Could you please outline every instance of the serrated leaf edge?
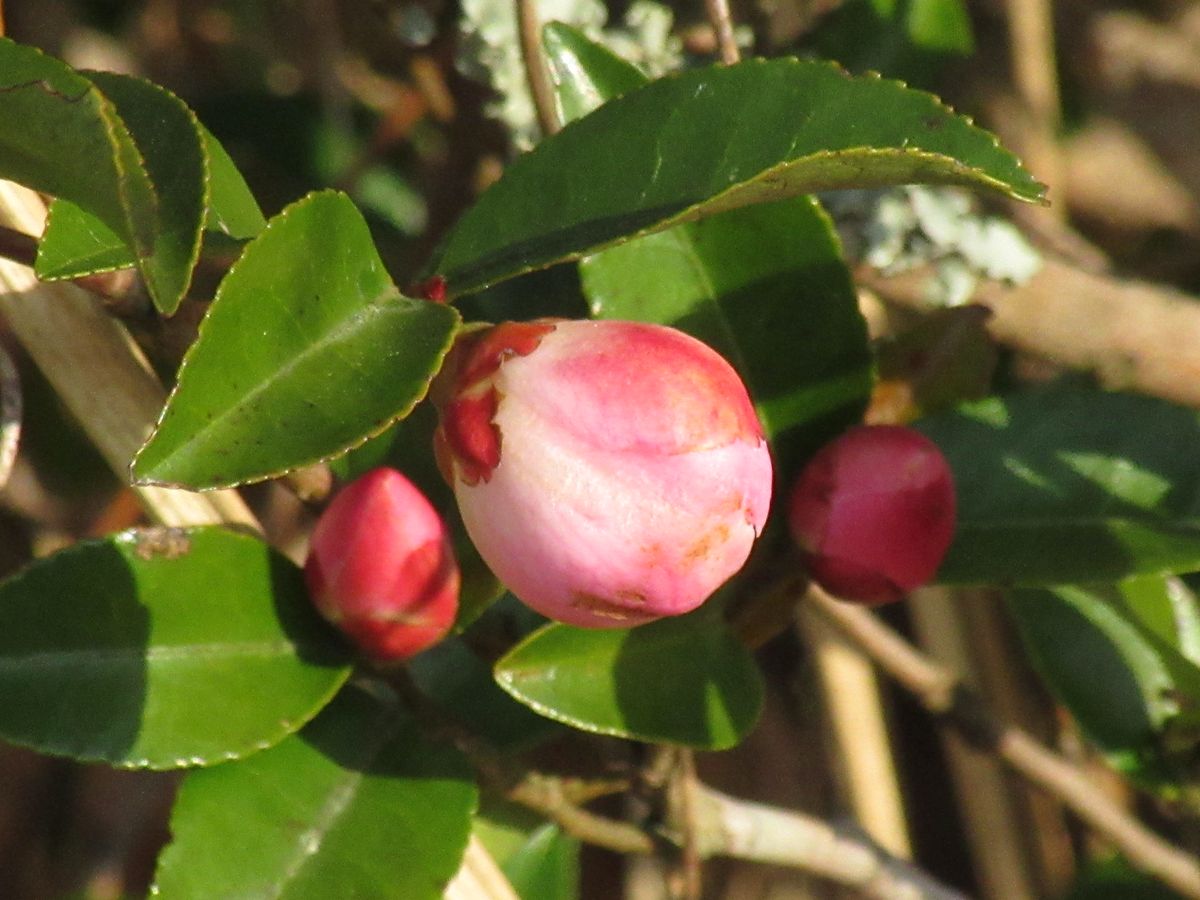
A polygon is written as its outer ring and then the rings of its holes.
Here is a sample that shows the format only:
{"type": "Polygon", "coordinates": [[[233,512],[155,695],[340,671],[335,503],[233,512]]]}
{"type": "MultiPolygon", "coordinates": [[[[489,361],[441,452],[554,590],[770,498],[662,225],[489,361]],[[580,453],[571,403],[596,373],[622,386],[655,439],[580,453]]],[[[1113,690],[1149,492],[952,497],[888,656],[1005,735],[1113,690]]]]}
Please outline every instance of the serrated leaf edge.
{"type": "MultiPolygon", "coordinates": [[[[885,78],[874,72],[853,76],[836,62],[828,60],[804,60],[793,57],[767,59],[757,58],[741,61],[738,66],[780,66],[790,64],[798,68],[815,66],[828,68],[852,80],[881,82],[925,97],[940,111],[962,122],[989,139],[993,149],[1012,158],[1018,171],[1028,175],[1036,193],[1027,197],[974,167],[964,165],[952,157],[933,152],[898,148],[850,147],[834,151],[822,151],[777,164],[702,201],[692,205],[648,227],[586,250],[565,255],[546,263],[526,266],[499,277],[477,282],[467,278],[448,279],[447,294],[450,299],[483,290],[502,281],[561,263],[574,261],[591,254],[684,223],[755,202],[729,203],[730,198],[791,167],[817,160],[850,156],[900,156],[947,164],[965,173],[960,182],[945,181],[974,187],[985,186],[1015,198],[1045,205],[1046,185],[1032,177],[1019,157],[1002,146],[996,134],[975,124],[971,116],[959,113],[933,93],[912,87],[902,80],[885,78]],[[467,282],[466,288],[458,288],[456,282],[467,282]]],[[[612,103],[619,103],[630,94],[624,94],[604,104],[592,112],[566,123],[560,133],[576,128],[591,115],[612,103]]],[[[650,81],[647,85],[689,77],[698,70],[681,70],[650,81]]],[[[801,192],[780,194],[779,199],[813,193],[822,189],[819,184],[801,192]]],[[[441,247],[430,271],[436,275],[446,248],[441,247]]],[[[719,71],[725,67],[712,67],[710,71],[719,71]]],[[[879,185],[896,183],[884,180],[879,185]]]]}
{"type": "MultiPolygon", "coordinates": [[[[243,749],[202,757],[198,756],[175,760],[168,764],[154,762],[143,756],[121,759],[63,749],[52,744],[30,742],[8,735],[3,738],[6,742],[45,754],[67,758],[86,763],[102,763],[121,770],[171,771],[182,769],[204,768],[249,757],[272,747],[303,728],[324,708],[343,687],[353,672],[352,666],[346,665],[341,678],[337,679],[310,712],[281,722],[281,729],[243,749]]],[[[0,589],[24,580],[29,574],[65,557],[78,555],[97,547],[109,545],[122,546],[137,543],[141,535],[152,529],[139,527],[124,530],[105,537],[80,541],[49,556],[35,560],[0,582],[0,589]]],[[[198,525],[177,529],[190,536],[198,532],[218,530],[245,540],[261,544],[261,540],[236,528],[216,525],[198,525]]]]}
{"type": "MultiPolygon", "coordinates": [[[[185,353],[177,372],[176,383],[169,393],[149,436],[139,449],[130,464],[130,483],[139,486],[159,486],[201,493],[252,484],[280,477],[301,468],[335,459],[361,446],[407,416],[426,396],[438,369],[436,368],[426,381],[424,390],[416,398],[362,437],[334,452],[298,462],[294,465],[257,476],[197,486],[176,482],[139,477],[136,473],[139,460],[146,449],[154,440],[180,388],[184,374],[198,348],[202,344],[212,312],[222,296],[226,281],[241,264],[253,244],[263,238],[296,211],[320,196],[339,196],[353,202],[344,192],[330,189],[312,191],[287,206],[276,215],[270,218],[262,231],[244,245],[242,254],[226,274],[209,308],[198,326],[196,338],[185,353]]],[[[438,358],[439,366],[452,346],[462,323],[460,317],[457,326],[449,333],[438,358]]],[[[395,289],[394,298],[412,300],[401,293],[395,289]]]]}

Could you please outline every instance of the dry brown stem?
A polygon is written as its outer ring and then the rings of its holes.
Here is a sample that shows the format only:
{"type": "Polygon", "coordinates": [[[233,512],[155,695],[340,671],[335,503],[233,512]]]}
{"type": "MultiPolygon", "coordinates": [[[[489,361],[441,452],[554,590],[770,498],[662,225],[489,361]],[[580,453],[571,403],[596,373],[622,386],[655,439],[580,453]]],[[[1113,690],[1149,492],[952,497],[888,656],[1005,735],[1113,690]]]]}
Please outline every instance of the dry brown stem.
{"type": "Polygon", "coordinates": [[[718,48],[722,62],[727,65],[735,64],[740,61],[740,52],[735,39],[731,13],[728,0],[705,0],[706,12],[715,34],[718,48]]]}
{"type": "Polygon", "coordinates": [[[1019,729],[994,717],[976,694],[963,685],[956,675],[927,657],[865,609],[835,599],[814,584],[803,602],[828,620],[928,710],[959,731],[975,748],[994,754],[1024,778],[1056,797],[1086,824],[1117,847],[1131,864],[1157,878],[1187,897],[1200,898],[1200,860],[1160,838],[1099,790],[1081,771],[1019,729]]]}
{"type": "MultiPolygon", "coordinates": [[[[1200,305],[1195,298],[1157,285],[1090,273],[1049,258],[1038,273],[1023,285],[1013,286],[991,281],[982,282],[971,300],[988,308],[993,314],[988,324],[989,332],[1001,342],[1068,367],[1093,373],[1106,387],[1139,391],[1200,409],[1200,305]]],[[[890,277],[868,267],[861,267],[856,274],[859,284],[890,302],[916,308],[925,308],[924,291],[929,272],[919,270],[890,277]]]]}
{"type": "Polygon", "coordinates": [[[543,134],[548,136],[560,130],[561,124],[558,117],[554,91],[542,50],[541,33],[541,24],[536,5],[536,0],[516,0],[520,48],[526,73],[526,77],[543,134]]]}

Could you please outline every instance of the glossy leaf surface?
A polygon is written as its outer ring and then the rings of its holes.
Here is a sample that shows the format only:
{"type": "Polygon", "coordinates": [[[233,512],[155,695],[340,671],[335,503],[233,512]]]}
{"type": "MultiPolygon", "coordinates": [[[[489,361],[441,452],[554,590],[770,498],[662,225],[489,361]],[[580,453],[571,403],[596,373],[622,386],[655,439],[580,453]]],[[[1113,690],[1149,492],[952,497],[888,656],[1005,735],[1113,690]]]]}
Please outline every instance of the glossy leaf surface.
{"type": "Polygon", "coordinates": [[[267,224],[262,212],[238,168],[224,147],[207,128],[201,125],[200,132],[204,145],[208,162],[209,202],[205,224],[206,229],[220,233],[236,240],[245,240],[256,236],[267,224]]]}
{"type": "MultiPolygon", "coordinates": [[[[139,262],[149,292],[157,308],[168,315],[175,311],[188,287],[199,252],[209,195],[205,151],[195,116],[185,104],[167,90],[137,77],[105,72],[83,72],[113,104],[137,146],[156,195],[153,253],[139,262]]],[[[43,272],[42,258],[55,253],[53,234],[50,251],[39,250],[39,275],[43,272]]],[[[68,220],[63,218],[56,227],[63,228],[68,220]]],[[[51,257],[46,260],[46,271],[50,270],[51,257]]]]}
{"type": "Polygon", "coordinates": [[[1149,397],[1067,388],[1051,388],[982,401],[915,423],[945,452],[953,470],[959,503],[957,535],[938,576],[942,582],[1041,585],[1120,580],[1133,575],[1200,570],[1200,416],[1195,412],[1149,397]]]}
{"type": "Polygon", "coordinates": [[[149,284],[157,273],[170,272],[177,246],[164,246],[165,258],[157,258],[158,198],[133,136],[112,102],[89,79],[39,51],[0,37],[0,176],[73,203],[99,219],[107,230],[134,250],[149,284]]]}
{"type": "MultiPolygon", "coordinates": [[[[120,237],[95,216],[68,200],[56,200],[51,204],[47,227],[39,244],[37,266],[39,277],[46,280],[66,279],[134,266],[137,262],[135,253],[120,237]]],[[[265,220],[243,177],[223,147],[208,130],[194,120],[189,114],[186,118],[193,128],[198,128],[203,141],[206,170],[204,176],[209,182],[204,228],[235,240],[250,239],[265,227],[265,220]]],[[[177,203],[185,204],[192,194],[193,183],[184,178],[178,185],[177,203]]],[[[159,99],[163,106],[171,110],[173,103],[159,99]]],[[[130,78],[132,84],[144,86],[145,82],[130,78]]],[[[178,125],[178,108],[174,113],[178,125]]]]}
{"type": "Polygon", "coordinates": [[[425,394],[458,327],[458,314],[450,307],[402,297],[390,281],[360,214],[343,194],[320,191],[286,208],[248,248],[224,280],[181,369],[177,386],[155,432],[133,464],[138,481],[206,488],[262,479],[334,455],[363,442],[409,412],[425,394]]]}
{"type": "Polygon", "coordinates": [[[219,762],[257,752],[297,730],[324,705],[349,674],[348,654],[338,638],[312,611],[299,569],[254,537],[212,527],[127,532],[110,539],[80,544],[38,562],[0,586],[0,738],[45,752],[128,767],[171,768],[219,762]]]}
{"type": "Polygon", "coordinates": [[[722,749],[735,745],[754,725],[762,704],[762,677],[750,653],[718,622],[695,616],[658,621],[632,629],[586,630],[553,622],[531,635],[502,658],[494,669],[497,682],[510,694],[540,714],[583,730],[653,742],[665,742],[706,749],[722,749]]]}
{"type": "Polygon", "coordinates": [[[355,688],[349,688],[299,734],[247,760],[189,774],[182,787],[170,822],[174,840],[161,856],[153,894],[164,898],[231,897],[283,900],[354,897],[406,900],[436,900],[460,864],[477,799],[469,768],[453,748],[425,741],[409,718],[355,688]]]}
{"type": "Polygon", "coordinates": [[[945,108],[932,96],[874,77],[853,78],[832,64],[781,59],[685,71],[632,91],[568,126],[519,159],[460,221],[447,240],[433,270],[447,278],[451,296],[478,289],[490,283],[600,249],[613,243],[732,208],[828,189],[927,181],[990,187],[1030,201],[1040,199],[1042,189],[991,136],[945,108]]]}

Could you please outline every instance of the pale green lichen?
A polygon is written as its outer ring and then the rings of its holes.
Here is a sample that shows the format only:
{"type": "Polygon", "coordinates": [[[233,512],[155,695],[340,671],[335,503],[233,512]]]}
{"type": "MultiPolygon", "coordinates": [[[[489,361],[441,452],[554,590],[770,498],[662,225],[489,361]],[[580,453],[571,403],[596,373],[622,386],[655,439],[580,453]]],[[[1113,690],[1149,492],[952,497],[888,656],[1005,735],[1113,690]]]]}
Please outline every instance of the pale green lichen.
{"type": "Polygon", "coordinates": [[[821,197],[837,222],[849,256],[889,274],[929,265],[935,270],[925,289],[930,304],[952,307],[969,301],[981,277],[1020,285],[1039,270],[1042,259],[1014,225],[999,217],[982,215],[971,192],[953,187],[911,185],[879,191],[847,191],[830,193],[821,197]]]}
{"type": "MultiPolygon", "coordinates": [[[[511,0],[463,0],[457,65],[460,72],[493,88],[498,97],[486,107],[487,113],[508,125],[516,149],[529,149],[540,135],[519,49],[515,8],[511,0]]],[[[598,0],[539,0],[538,12],[542,22],[559,21],[580,29],[590,38],[603,44],[653,77],[678,68],[682,61],[681,41],[672,33],[673,15],[670,9],[652,0],[634,0],[620,25],[604,28],[608,11],[598,0]]]]}

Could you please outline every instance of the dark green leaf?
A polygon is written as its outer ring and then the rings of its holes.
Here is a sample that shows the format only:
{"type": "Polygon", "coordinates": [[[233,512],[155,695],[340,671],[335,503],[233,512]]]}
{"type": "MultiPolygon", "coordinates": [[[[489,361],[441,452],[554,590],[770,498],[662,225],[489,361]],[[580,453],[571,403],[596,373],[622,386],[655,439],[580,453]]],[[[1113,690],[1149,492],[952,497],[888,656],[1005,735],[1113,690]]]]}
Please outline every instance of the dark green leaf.
{"type": "Polygon", "coordinates": [[[168,768],[220,762],[259,751],[298,729],[327,702],[349,673],[347,650],[312,610],[299,569],[254,537],[217,528],[130,531],[110,539],[81,544],[36,563],[0,587],[0,738],[45,752],[133,767],[168,768]]]}
{"type": "Polygon", "coordinates": [[[207,166],[198,122],[190,109],[170,92],[145,80],[113,73],[89,71],[86,75],[114,105],[140,152],[157,197],[152,254],[143,257],[139,253],[139,264],[148,290],[157,308],[168,315],[174,312],[185,294],[199,253],[208,200],[207,166]]]}
{"type": "Polygon", "coordinates": [[[223,282],[180,371],[179,381],[155,432],[133,464],[138,482],[209,488],[265,478],[346,451],[408,413],[426,393],[459,324],[458,314],[450,307],[402,297],[390,281],[360,214],[343,194],[320,191],[287,208],[248,247],[223,282]]]}
{"type": "Polygon", "coordinates": [[[1033,662],[1059,700],[1070,710],[1086,733],[1112,755],[1115,763],[1151,785],[1170,778],[1168,751],[1181,751],[1188,759],[1197,744],[1195,717],[1200,705],[1200,669],[1147,623],[1155,621],[1154,598],[1168,591],[1161,576],[1110,586],[1079,587],[1063,586],[1047,590],[1014,591],[1009,603],[1033,662]]]}
{"type": "Polygon", "coordinates": [[[945,582],[1038,585],[1120,580],[1131,575],[1200,570],[1200,416],[1195,412],[1149,397],[1056,387],[968,404],[955,412],[923,420],[916,425],[939,445],[952,465],[959,506],[957,535],[938,577],[945,582]]]}
{"type": "Polygon", "coordinates": [[[891,77],[929,82],[948,59],[970,54],[975,46],[970,19],[963,0],[848,0],[822,21],[814,34],[812,45],[819,54],[839,62],[855,72],[877,71],[891,77]]]}
{"type": "Polygon", "coordinates": [[[580,891],[579,841],[565,834],[557,825],[547,822],[524,809],[510,804],[488,804],[476,818],[474,831],[500,867],[522,900],[577,900],[580,891]]]}
{"type": "Polygon", "coordinates": [[[568,126],[516,161],[459,223],[446,242],[434,270],[447,278],[452,296],[477,289],[492,282],[588,253],[625,239],[737,207],[827,189],[923,181],[985,186],[1025,199],[1040,200],[1042,189],[990,135],[948,110],[931,96],[875,77],[852,78],[832,64],[781,59],[686,71],[632,91],[568,126]]]}
{"type": "Polygon", "coordinates": [[[240,172],[224,147],[202,124],[200,130],[207,159],[210,190],[205,227],[209,230],[219,232],[234,240],[245,240],[254,237],[266,227],[266,220],[240,172]]]}
{"type": "Polygon", "coordinates": [[[71,202],[99,219],[105,228],[134,250],[149,284],[157,275],[168,274],[179,247],[167,241],[162,259],[157,258],[158,200],[138,147],[111,100],[105,97],[97,86],[62,63],[34,49],[0,37],[0,176],[71,202]]]}
{"type": "MultiPolygon", "coordinates": [[[[133,249],[99,219],[70,201],[60,199],[51,203],[48,223],[38,248],[37,268],[39,277],[45,280],[67,279],[134,266],[138,262],[133,249]]],[[[158,100],[163,109],[172,111],[175,123],[177,129],[188,120],[202,135],[210,189],[204,227],[235,240],[249,239],[265,228],[265,221],[244,180],[225,150],[207,130],[188,115],[181,122],[178,115],[182,104],[172,98],[173,102],[158,100]]],[[[172,195],[179,206],[192,198],[193,190],[201,185],[185,178],[179,182],[179,190],[172,195]]],[[[131,79],[135,91],[145,89],[146,83],[131,79]]],[[[167,140],[158,145],[169,151],[171,142],[167,140]]]]}
{"type": "Polygon", "coordinates": [[[653,742],[665,742],[706,749],[722,749],[735,745],[754,725],[762,704],[762,677],[750,653],[718,622],[694,616],[663,620],[632,629],[587,630],[556,623],[549,624],[520,643],[495,665],[495,679],[510,694],[542,715],[583,730],[653,742]]]}
{"type": "Polygon", "coordinates": [[[160,858],[154,892],[165,900],[207,897],[270,898],[274,900],[349,898],[436,900],[459,866],[467,841],[477,794],[467,765],[453,748],[425,741],[407,716],[354,688],[345,691],[300,734],[246,760],[188,774],[170,820],[174,840],[160,858]]]}

